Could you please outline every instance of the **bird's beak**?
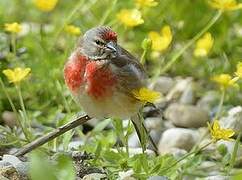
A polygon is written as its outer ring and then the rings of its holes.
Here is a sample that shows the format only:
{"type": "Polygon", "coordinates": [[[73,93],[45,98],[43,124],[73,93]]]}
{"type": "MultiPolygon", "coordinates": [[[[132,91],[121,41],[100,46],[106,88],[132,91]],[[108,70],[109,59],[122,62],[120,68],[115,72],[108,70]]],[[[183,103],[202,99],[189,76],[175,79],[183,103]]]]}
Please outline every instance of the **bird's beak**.
{"type": "Polygon", "coordinates": [[[112,52],[115,53],[117,52],[117,47],[116,43],[115,43],[112,41],[111,41],[107,43],[106,46],[107,49],[112,52]]]}

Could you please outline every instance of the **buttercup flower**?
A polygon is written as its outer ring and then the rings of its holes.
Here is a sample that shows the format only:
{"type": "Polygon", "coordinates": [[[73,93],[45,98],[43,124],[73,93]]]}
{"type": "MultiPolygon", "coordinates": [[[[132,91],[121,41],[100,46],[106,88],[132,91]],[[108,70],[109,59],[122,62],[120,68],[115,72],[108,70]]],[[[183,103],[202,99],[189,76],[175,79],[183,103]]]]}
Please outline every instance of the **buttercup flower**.
{"type": "Polygon", "coordinates": [[[212,78],[212,80],[216,82],[216,83],[220,85],[220,87],[225,89],[229,87],[234,87],[238,86],[237,82],[236,84],[237,78],[233,78],[228,74],[219,74],[221,75],[217,75],[212,78]]]}
{"type": "Polygon", "coordinates": [[[144,87],[136,90],[133,90],[132,93],[134,96],[134,97],[138,99],[144,103],[150,102],[148,103],[153,103],[161,97],[161,94],[159,92],[151,90],[147,88],[144,87]]]}
{"type": "Polygon", "coordinates": [[[170,44],[172,40],[172,34],[170,26],[167,25],[165,26],[161,29],[161,34],[157,33],[159,32],[152,31],[150,32],[148,36],[149,36],[149,37],[152,41],[152,50],[161,52],[167,49],[170,44]]]}
{"type": "Polygon", "coordinates": [[[31,70],[32,69],[28,68],[23,69],[18,67],[18,68],[13,69],[9,69],[3,70],[3,74],[7,77],[10,83],[16,83],[14,84],[18,83],[28,76],[31,70]]]}
{"type": "Polygon", "coordinates": [[[242,78],[242,62],[239,62],[237,65],[237,69],[235,73],[236,77],[241,78],[242,78]]]}
{"type": "Polygon", "coordinates": [[[53,10],[55,7],[58,1],[59,0],[34,0],[34,3],[37,8],[42,11],[48,12],[53,10]]]}
{"type": "Polygon", "coordinates": [[[81,31],[79,27],[72,25],[67,25],[64,29],[66,32],[72,35],[73,35],[77,36],[81,34],[81,31]]]}
{"type": "Polygon", "coordinates": [[[193,52],[196,57],[202,57],[207,56],[213,45],[214,40],[211,34],[210,33],[206,33],[205,35],[196,42],[196,47],[194,51],[195,52],[193,52]]]}
{"type": "Polygon", "coordinates": [[[5,31],[13,33],[19,33],[22,29],[21,25],[16,22],[12,23],[6,23],[4,26],[5,31]]]}
{"type": "Polygon", "coordinates": [[[229,141],[230,140],[234,140],[231,137],[236,133],[231,129],[223,129],[221,128],[218,120],[214,120],[214,121],[212,125],[212,127],[208,122],[208,127],[210,131],[210,133],[214,141],[217,141],[222,139],[225,140],[229,141]]]}
{"type": "Polygon", "coordinates": [[[122,9],[117,15],[118,20],[123,24],[128,27],[134,27],[144,23],[144,19],[143,21],[141,13],[138,9],[122,9]]]}
{"type": "Polygon", "coordinates": [[[159,3],[154,0],[137,0],[135,1],[137,6],[141,8],[148,7],[153,7],[159,5],[157,4],[159,3]]]}
{"type": "Polygon", "coordinates": [[[235,0],[210,0],[209,3],[211,6],[212,7],[216,9],[219,9],[225,11],[234,10],[241,9],[242,7],[242,3],[237,3],[237,1],[235,0]]]}

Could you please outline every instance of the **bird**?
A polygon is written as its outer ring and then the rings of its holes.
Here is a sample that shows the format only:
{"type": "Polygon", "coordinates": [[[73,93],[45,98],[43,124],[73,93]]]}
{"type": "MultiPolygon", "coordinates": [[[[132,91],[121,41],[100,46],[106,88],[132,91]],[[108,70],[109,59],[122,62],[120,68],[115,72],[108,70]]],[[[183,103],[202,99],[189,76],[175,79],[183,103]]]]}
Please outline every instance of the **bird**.
{"type": "Polygon", "coordinates": [[[147,139],[149,139],[154,148],[154,149],[157,154],[157,149],[156,145],[152,139],[148,134],[148,132],[144,125],[140,111],[145,104],[132,93],[147,86],[147,76],[143,66],[141,64],[137,58],[118,44],[118,35],[110,27],[104,26],[100,26],[89,29],[79,39],[76,46],[64,66],[64,80],[74,99],[82,108],[89,117],[100,119],[108,118],[131,119],[133,123],[142,147],[145,152],[147,139]]]}

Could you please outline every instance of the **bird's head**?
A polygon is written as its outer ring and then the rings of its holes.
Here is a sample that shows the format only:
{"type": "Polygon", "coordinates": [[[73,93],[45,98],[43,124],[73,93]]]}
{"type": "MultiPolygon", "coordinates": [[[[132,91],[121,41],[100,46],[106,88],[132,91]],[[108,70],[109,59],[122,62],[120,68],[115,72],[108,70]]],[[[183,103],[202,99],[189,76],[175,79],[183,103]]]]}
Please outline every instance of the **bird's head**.
{"type": "Polygon", "coordinates": [[[82,53],[92,60],[99,60],[116,57],[118,52],[117,45],[117,35],[111,28],[103,26],[99,27],[96,27],[89,30],[85,33],[80,42],[80,47],[81,53],[82,53]]]}

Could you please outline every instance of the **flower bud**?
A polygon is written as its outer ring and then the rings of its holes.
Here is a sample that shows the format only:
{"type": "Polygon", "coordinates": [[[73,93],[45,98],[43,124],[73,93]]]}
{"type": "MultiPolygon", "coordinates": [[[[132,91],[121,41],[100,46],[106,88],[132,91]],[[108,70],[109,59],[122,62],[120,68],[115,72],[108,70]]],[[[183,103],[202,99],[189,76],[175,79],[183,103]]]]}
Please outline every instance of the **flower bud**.
{"type": "Polygon", "coordinates": [[[152,44],[152,43],[151,39],[147,38],[145,38],[142,43],[142,48],[145,50],[149,50],[151,48],[152,44]]]}

